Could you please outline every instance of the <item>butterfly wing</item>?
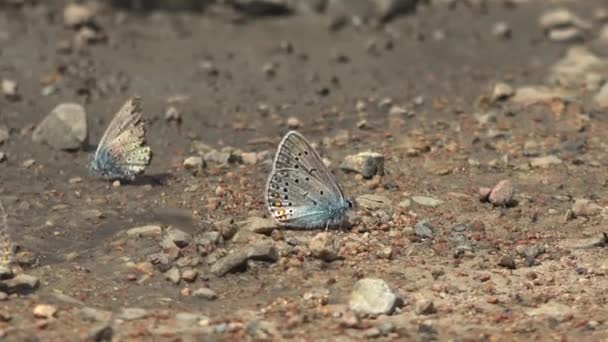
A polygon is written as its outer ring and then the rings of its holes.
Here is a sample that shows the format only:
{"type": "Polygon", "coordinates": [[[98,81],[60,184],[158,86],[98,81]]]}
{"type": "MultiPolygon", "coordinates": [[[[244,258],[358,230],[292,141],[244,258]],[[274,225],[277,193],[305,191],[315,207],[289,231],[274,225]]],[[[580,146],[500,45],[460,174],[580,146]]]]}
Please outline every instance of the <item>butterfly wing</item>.
{"type": "Polygon", "coordinates": [[[295,131],[289,131],[279,145],[273,165],[273,169],[268,179],[266,187],[266,202],[269,210],[278,221],[288,226],[307,228],[321,227],[339,219],[346,206],[342,190],[331,173],[327,168],[318,154],[306,139],[299,133],[295,131]]]}
{"type": "Polygon", "coordinates": [[[93,159],[92,166],[93,170],[105,178],[119,178],[132,179],[138,174],[142,173],[151,160],[151,152],[150,147],[145,145],[145,126],[142,118],[141,99],[138,97],[133,97],[127,101],[117,113],[110,123],[99,144],[93,159]]]}

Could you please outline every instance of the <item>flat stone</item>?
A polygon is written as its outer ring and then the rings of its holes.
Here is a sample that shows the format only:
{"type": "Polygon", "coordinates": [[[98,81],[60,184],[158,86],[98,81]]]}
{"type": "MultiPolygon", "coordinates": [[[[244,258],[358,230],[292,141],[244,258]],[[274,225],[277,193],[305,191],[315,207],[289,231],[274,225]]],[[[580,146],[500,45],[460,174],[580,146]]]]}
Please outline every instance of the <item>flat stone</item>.
{"type": "Polygon", "coordinates": [[[584,37],[583,32],[579,29],[575,27],[569,27],[567,28],[551,29],[548,35],[548,39],[553,42],[568,43],[578,41],[582,41],[584,37]]]}
{"type": "Polygon", "coordinates": [[[358,313],[373,315],[388,314],[392,314],[396,307],[397,306],[398,298],[385,281],[380,279],[366,278],[361,279],[355,284],[350,296],[349,305],[350,309],[358,313]]]}
{"type": "Polygon", "coordinates": [[[356,203],[358,207],[369,209],[378,209],[382,208],[387,209],[391,207],[392,201],[386,196],[370,194],[365,194],[367,195],[362,195],[356,198],[356,203]]]}
{"type": "Polygon", "coordinates": [[[517,89],[515,95],[511,99],[512,102],[525,106],[529,106],[535,104],[542,103],[547,103],[554,100],[569,100],[574,98],[572,94],[558,89],[554,89],[546,87],[540,86],[528,86],[526,87],[521,87],[517,89]]]}
{"type": "Polygon", "coordinates": [[[216,292],[208,288],[199,288],[195,290],[194,290],[192,294],[195,297],[204,299],[209,300],[213,300],[217,299],[218,296],[216,292]]]}
{"type": "Polygon", "coordinates": [[[558,28],[576,27],[584,29],[590,29],[592,26],[592,24],[582,19],[569,10],[564,8],[559,8],[543,13],[539,18],[539,24],[542,29],[547,30],[558,28]]]}
{"type": "Polygon", "coordinates": [[[113,329],[110,323],[104,322],[106,323],[101,323],[96,325],[89,329],[88,336],[89,340],[95,342],[108,342],[112,341],[113,335],[113,329]]]}
{"type": "Polygon", "coordinates": [[[515,91],[513,87],[506,83],[500,82],[495,85],[493,89],[491,97],[491,101],[494,102],[507,99],[515,94],[515,91]]]}
{"type": "Polygon", "coordinates": [[[364,178],[371,178],[376,175],[380,176],[384,175],[384,157],[382,154],[374,152],[362,152],[355,155],[350,155],[346,157],[340,166],[341,169],[345,171],[360,173],[364,178]]]}
{"type": "Polygon", "coordinates": [[[262,243],[257,245],[251,246],[241,250],[232,252],[216,262],[211,268],[211,272],[218,276],[222,276],[228,273],[237,271],[245,268],[247,260],[255,260],[260,261],[275,262],[278,260],[279,256],[277,249],[272,244],[262,243]]]}
{"type": "Polygon", "coordinates": [[[87,116],[85,110],[81,105],[73,103],[65,103],[57,106],[51,112],[35,129],[32,134],[33,141],[39,143],[45,143],[57,149],[68,150],[74,150],[78,149],[86,144],[88,135],[87,124],[87,116]]]}
{"type": "Polygon", "coordinates": [[[598,92],[594,97],[594,102],[597,106],[598,108],[603,110],[608,109],[608,82],[605,82],[598,92]]]}
{"type": "Polygon", "coordinates": [[[191,243],[193,239],[191,235],[179,229],[173,227],[169,227],[167,230],[166,234],[166,238],[171,241],[174,245],[180,248],[182,248],[186,247],[191,243]]]}
{"type": "Polygon", "coordinates": [[[431,239],[434,237],[434,229],[430,222],[428,220],[424,219],[420,221],[415,225],[415,233],[417,237],[431,239]]]}
{"type": "Polygon", "coordinates": [[[9,140],[10,135],[9,130],[6,126],[2,125],[0,125],[0,145],[1,145],[9,140]]]}
{"type": "Polygon", "coordinates": [[[556,156],[552,155],[547,156],[534,158],[533,157],[530,161],[530,165],[533,167],[542,168],[547,168],[551,166],[556,165],[562,164],[562,160],[556,156]]]}
{"type": "Polygon", "coordinates": [[[412,201],[419,205],[424,206],[432,207],[436,207],[444,203],[444,201],[435,198],[423,196],[412,196],[412,201]]]}
{"type": "Polygon", "coordinates": [[[23,292],[26,293],[37,289],[40,283],[38,278],[30,275],[24,274],[19,274],[14,277],[10,279],[6,280],[0,282],[0,291],[11,293],[19,293],[23,292]]]}
{"type": "Polygon", "coordinates": [[[380,20],[385,21],[389,20],[398,16],[415,10],[418,0],[370,0],[373,7],[376,15],[380,20]]]}
{"type": "Polygon", "coordinates": [[[179,283],[181,280],[181,275],[180,271],[177,267],[173,267],[166,272],[164,274],[165,279],[175,284],[179,284],[179,283]]]}
{"type": "Polygon", "coordinates": [[[132,237],[153,237],[160,236],[162,233],[162,229],[160,225],[145,225],[147,226],[142,226],[131,228],[126,232],[127,236],[132,237]]]}
{"type": "Polygon", "coordinates": [[[320,259],[324,261],[330,262],[338,258],[339,250],[339,242],[331,233],[327,232],[321,232],[310,239],[308,243],[309,249],[314,257],[320,259]]]}
{"type": "Polygon", "coordinates": [[[577,216],[592,216],[597,215],[601,213],[603,209],[600,205],[588,199],[577,199],[572,207],[572,212],[577,216]]]}
{"type": "Polygon", "coordinates": [[[605,59],[593,53],[588,47],[582,46],[573,46],[567,50],[565,56],[556,62],[551,68],[549,79],[550,82],[561,87],[565,87],[577,90],[581,87],[584,87],[589,77],[594,78],[603,78],[602,75],[608,75],[608,60],[605,59]]]}
{"type": "Polygon", "coordinates": [[[241,225],[241,229],[243,229],[254,233],[268,235],[275,229],[280,227],[280,225],[274,217],[263,218],[259,217],[250,217],[245,221],[239,224],[241,225]]]}
{"type": "Polygon", "coordinates": [[[142,319],[148,316],[148,312],[146,309],[140,308],[123,308],[121,312],[116,316],[120,319],[128,321],[142,319]]]}
{"type": "Polygon", "coordinates": [[[96,322],[106,322],[110,320],[113,314],[109,311],[107,311],[90,307],[84,307],[80,309],[80,315],[84,320],[96,322]]]}
{"type": "Polygon", "coordinates": [[[91,23],[94,16],[93,11],[87,6],[75,3],[71,3],[66,6],[64,10],[63,15],[64,24],[69,27],[75,27],[91,23]]]}
{"type": "Polygon", "coordinates": [[[37,304],[33,310],[33,313],[36,318],[43,318],[48,319],[53,318],[56,314],[58,309],[54,306],[45,304],[37,304]]]}
{"type": "Polygon", "coordinates": [[[550,302],[541,305],[537,308],[528,310],[527,314],[531,316],[544,316],[551,317],[560,321],[568,317],[572,316],[575,312],[571,305],[567,305],[559,303],[554,302],[550,302]]]}

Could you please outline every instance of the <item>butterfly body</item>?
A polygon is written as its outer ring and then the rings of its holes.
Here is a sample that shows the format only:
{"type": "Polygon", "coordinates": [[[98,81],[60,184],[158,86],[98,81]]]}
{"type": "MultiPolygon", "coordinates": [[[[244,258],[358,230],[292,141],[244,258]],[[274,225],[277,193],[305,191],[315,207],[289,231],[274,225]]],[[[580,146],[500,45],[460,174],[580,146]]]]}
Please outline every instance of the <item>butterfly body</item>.
{"type": "Polygon", "coordinates": [[[315,150],[301,134],[295,131],[289,131],[279,145],[271,173],[268,179],[266,187],[266,200],[267,206],[272,215],[283,225],[288,227],[310,229],[341,225],[348,210],[353,207],[353,202],[345,198],[342,190],[315,150]]]}
{"type": "Polygon", "coordinates": [[[105,179],[117,179],[134,180],[137,175],[143,173],[146,167],[151,161],[151,152],[150,147],[145,145],[145,129],[142,118],[141,101],[138,97],[134,97],[126,102],[110,123],[90,161],[90,168],[93,174],[105,179]]]}

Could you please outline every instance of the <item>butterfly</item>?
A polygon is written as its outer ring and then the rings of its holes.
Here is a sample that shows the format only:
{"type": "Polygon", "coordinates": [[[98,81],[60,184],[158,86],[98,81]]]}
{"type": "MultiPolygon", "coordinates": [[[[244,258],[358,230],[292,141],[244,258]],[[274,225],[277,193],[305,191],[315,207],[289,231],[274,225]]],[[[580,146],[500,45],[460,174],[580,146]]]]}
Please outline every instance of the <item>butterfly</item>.
{"type": "Polygon", "coordinates": [[[290,131],[283,138],[278,147],[271,172],[268,178],[265,191],[267,208],[277,221],[288,227],[310,229],[341,225],[348,210],[354,207],[353,201],[345,197],[341,188],[318,154],[307,140],[298,131],[290,131]]]}
{"type": "Polygon", "coordinates": [[[107,179],[113,179],[134,180],[136,175],[143,173],[146,167],[150,163],[152,155],[150,147],[145,144],[145,129],[142,117],[141,100],[139,97],[133,97],[126,102],[121,109],[117,112],[103,135],[95,152],[91,157],[90,164],[90,169],[94,175],[107,179]]]}

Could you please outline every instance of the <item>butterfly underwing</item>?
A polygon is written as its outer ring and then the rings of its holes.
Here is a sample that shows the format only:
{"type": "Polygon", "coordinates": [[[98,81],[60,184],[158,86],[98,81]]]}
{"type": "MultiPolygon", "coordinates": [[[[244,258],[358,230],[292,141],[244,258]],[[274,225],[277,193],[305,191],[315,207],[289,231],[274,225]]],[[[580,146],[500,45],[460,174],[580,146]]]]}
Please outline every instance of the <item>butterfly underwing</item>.
{"type": "Polygon", "coordinates": [[[271,172],[267,181],[265,195],[267,207],[271,214],[283,225],[288,227],[309,229],[316,228],[325,228],[342,224],[348,209],[353,207],[353,202],[345,197],[341,188],[318,154],[307,140],[298,131],[290,131],[283,138],[278,147],[271,172]]]}
{"type": "Polygon", "coordinates": [[[93,174],[105,179],[109,179],[134,180],[136,176],[143,173],[147,165],[150,164],[152,155],[150,147],[145,144],[145,128],[142,116],[141,99],[138,97],[131,97],[115,115],[103,135],[95,152],[91,157],[90,168],[93,174]]]}

